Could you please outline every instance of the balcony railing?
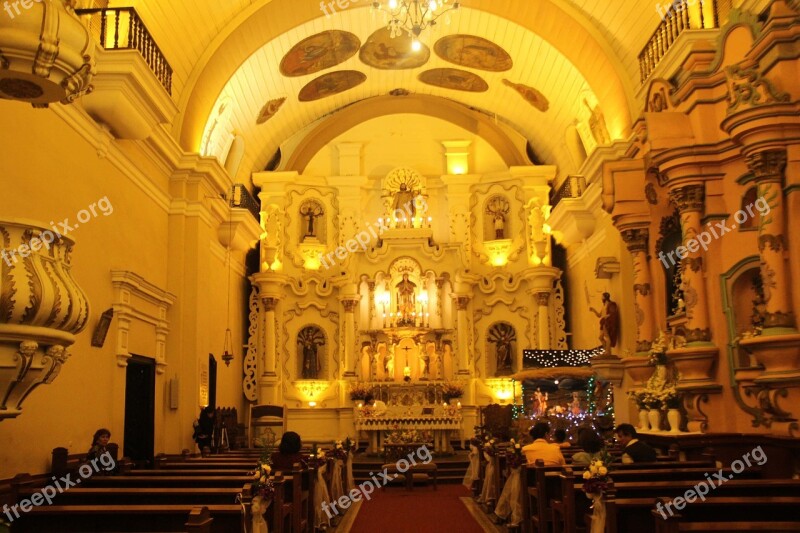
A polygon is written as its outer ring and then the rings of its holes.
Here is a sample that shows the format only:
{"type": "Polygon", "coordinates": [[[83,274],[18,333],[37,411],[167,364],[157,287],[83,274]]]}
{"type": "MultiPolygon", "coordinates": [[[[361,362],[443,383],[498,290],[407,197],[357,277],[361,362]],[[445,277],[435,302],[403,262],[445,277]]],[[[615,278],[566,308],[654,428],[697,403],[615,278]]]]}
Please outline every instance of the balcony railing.
{"type": "Polygon", "coordinates": [[[171,91],[173,70],[139,16],[133,8],[127,8],[91,9],[79,9],[75,11],[87,24],[90,31],[104,49],[110,50],[117,49],[137,49],[164,88],[171,95],[171,91]]]}
{"type": "Polygon", "coordinates": [[[717,0],[680,0],[676,2],[665,0],[657,0],[657,9],[662,17],[662,22],[639,55],[640,75],[642,84],[646,81],[681,33],[690,29],[704,29],[717,28],[719,24],[717,5],[717,0]],[[659,5],[659,1],[664,1],[663,5],[659,5]]]}
{"type": "Polygon", "coordinates": [[[241,208],[249,210],[256,220],[256,221],[260,222],[260,206],[258,201],[253,197],[244,184],[234,184],[231,191],[230,200],[230,207],[241,208]]]}
{"type": "Polygon", "coordinates": [[[581,176],[568,176],[558,189],[554,191],[550,202],[553,209],[563,198],[578,198],[582,195],[586,188],[586,184],[585,177],[581,176]]]}

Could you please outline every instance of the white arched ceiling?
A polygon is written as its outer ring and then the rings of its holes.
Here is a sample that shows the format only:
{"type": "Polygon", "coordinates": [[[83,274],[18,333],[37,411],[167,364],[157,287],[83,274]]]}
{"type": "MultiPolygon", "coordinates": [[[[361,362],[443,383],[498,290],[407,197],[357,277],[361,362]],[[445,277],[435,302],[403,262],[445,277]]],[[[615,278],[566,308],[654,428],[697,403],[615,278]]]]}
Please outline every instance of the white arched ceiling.
{"type": "MultiPolygon", "coordinates": [[[[185,149],[195,151],[199,148],[204,125],[215,101],[235,70],[266,42],[308,21],[322,16],[317,0],[168,0],[132,0],[134,5],[174,69],[173,96],[179,106],[180,115],[173,124],[173,134],[185,149]]],[[[516,22],[542,36],[568,57],[589,82],[605,111],[612,136],[626,135],[631,123],[631,114],[638,114],[633,94],[639,85],[637,56],[660,21],[653,4],[644,4],[639,0],[615,0],[609,3],[590,0],[463,0],[462,6],[492,13],[516,22]]],[[[363,8],[369,0],[350,0],[349,11],[363,8]]]]}
{"type": "MultiPolygon", "coordinates": [[[[495,114],[530,140],[539,158],[546,163],[568,166],[571,160],[565,152],[564,133],[577,117],[588,112],[582,102],[585,97],[594,105],[596,100],[586,81],[574,66],[549,43],[517,24],[485,12],[463,9],[450,25],[433,34],[423,33],[423,42],[432,47],[431,40],[451,33],[479,35],[508,50],[515,64],[507,72],[490,72],[460,67],[447,62],[432,52],[429,62],[420,68],[405,70],[379,70],[362,63],[357,54],[341,64],[317,73],[292,78],[281,75],[278,67],[285,54],[302,38],[327,30],[345,27],[363,42],[382,25],[380,17],[374,17],[368,9],[358,9],[330,18],[320,17],[279,36],[250,56],[232,76],[217,99],[215,109],[224,101],[232,102],[230,129],[245,138],[246,150],[241,169],[261,170],[283,141],[320,118],[357,101],[386,94],[399,87],[413,93],[443,97],[495,114]],[[348,91],[312,102],[298,102],[298,93],[303,86],[320,75],[337,70],[357,70],[367,75],[366,82],[348,91]],[[475,73],[488,82],[489,90],[480,94],[430,86],[417,80],[418,73],[436,67],[455,67],[475,73]],[[543,93],[551,105],[546,112],[539,111],[526,102],[518,93],[503,83],[503,78],[533,87],[543,93]],[[256,116],[267,101],[285,97],[286,101],[274,117],[264,124],[256,125],[256,116]],[[346,18],[347,25],[342,27],[340,19],[346,18]]],[[[216,118],[211,114],[206,125],[206,132],[216,118]]]]}

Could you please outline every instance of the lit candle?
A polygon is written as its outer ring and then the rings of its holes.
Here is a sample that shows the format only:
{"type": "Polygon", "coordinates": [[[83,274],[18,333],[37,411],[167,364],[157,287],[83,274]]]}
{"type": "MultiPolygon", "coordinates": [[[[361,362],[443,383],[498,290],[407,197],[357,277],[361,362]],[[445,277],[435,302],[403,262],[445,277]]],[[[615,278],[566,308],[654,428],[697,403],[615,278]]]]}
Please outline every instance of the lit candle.
{"type": "Polygon", "coordinates": [[[428,220],[428,225],[429,229],[431,227],[432,217],[429,216],[427,220],[428,220]]]}
{"type": "Polygon", "coordinates": [[[457,403],[457,408],[460,409],[461,409],[461,403],[459,400],[457,403]]]}
{"type": "Polygon", "coordinates": [[[403,371],[404,377],[410,377],[411,373],[410,367],[408,366],[406,366],[403,371]]]}

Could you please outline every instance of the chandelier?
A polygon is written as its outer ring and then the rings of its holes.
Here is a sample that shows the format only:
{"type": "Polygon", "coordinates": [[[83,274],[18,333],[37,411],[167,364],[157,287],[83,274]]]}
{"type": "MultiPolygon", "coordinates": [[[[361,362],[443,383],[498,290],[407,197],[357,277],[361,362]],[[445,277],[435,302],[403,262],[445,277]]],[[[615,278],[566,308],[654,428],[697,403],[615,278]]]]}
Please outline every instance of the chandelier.
{"type": "MultiPolygon", "coordinates": [[[[449,12],[460,8],[460,0],[377,0],[372,3],[372,10],[380,12],[388,19],[388,28],[391,38],[396,38],[404,33],[412,38],[412,50],[417,51],[422,48],[419,40],[420,34],[427,28],[435,26],[439,18],[449,12]]],[[[445,20],[449,24],[447,16],[445,20]]]]}

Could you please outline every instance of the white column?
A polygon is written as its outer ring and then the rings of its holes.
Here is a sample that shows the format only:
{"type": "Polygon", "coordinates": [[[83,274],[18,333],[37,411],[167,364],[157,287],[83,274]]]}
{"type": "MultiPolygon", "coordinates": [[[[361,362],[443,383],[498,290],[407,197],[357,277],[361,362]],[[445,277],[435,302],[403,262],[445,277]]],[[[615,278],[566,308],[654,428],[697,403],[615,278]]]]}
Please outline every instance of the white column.
{"type": "Polygon", "coordinates": [[[458,354],[458,375],[471,375],[469,365],[470,360],[471,362],[469,340],[469,324],[467,312],[467,308],[469,304],[470,297],[466,295],[457,295],[455,299],[457,307],[458,354]]]}
{"type": "Polygon", "coordinates": [[[275,314],[275,310],[278,302],[278,298],[266,297],[263,300],[265,312],[265,348],[263,374],[270,377],[276,377],[276,345],[277,339],[276,335],[275,314]]]}
{"type": "Polygon", "coordinates": [[[536,299],[538,308],[537,319],[537,347],[540,349],[549,349],[551,345],[549,317],[549,306],[550,292],[536,292],[536,299]]]}
{"type": "Polygon", "coordinates": [[[361,297],[346,297],[341,299],[345,312],[345,330],[344,349],[342,369],[342,378],[355,377],[354,366],[354,354],[353,356],[355,341],[355,323],[354,312],[361,297]]]}

